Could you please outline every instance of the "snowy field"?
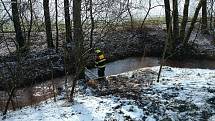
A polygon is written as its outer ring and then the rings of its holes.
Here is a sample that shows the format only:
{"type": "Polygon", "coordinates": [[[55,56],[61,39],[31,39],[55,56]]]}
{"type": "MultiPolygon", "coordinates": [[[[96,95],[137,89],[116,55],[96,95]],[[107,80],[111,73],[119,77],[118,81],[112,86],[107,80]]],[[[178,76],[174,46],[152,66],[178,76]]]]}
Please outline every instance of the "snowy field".
{"type": "MultiPolygon", "coordinates": [[[[69,103],[65,100],[63,100],[59,95],[57,103],[52,100],[52,99],[42,102],[36,106],[32,107],[26,107],[20,110],[14,111],[10,111],[6,116],[5,121],[105,121],[124,121],[128,120],[133,121],[178,121],[182,120],[187,121],[203,121],[201,120],[215,121],[215,70],[203,69],[191,69],[181,68],[163,67],[160,82],[158,83],[155,82],[149,87],[151,91],[148,93],[142,94],[145,98],[148,103],[142,103],[146,105],[140,106],[138,105],[135,100],[130,100],[111,95],[104,96],[98,97],[93,96],[81,95],[76,96],[73,104],[69,103]],[[154,102],[157,102],[153,108],[154,102]]],[[[132,74],[146,69],[150,69],[154,71],[158,72],[159,67],[153,67],[151,68],[145,68],[121,74],[130,78],[131,78],[132,74]]],[[[0,119],[4,118],[1,114],[0,119]]]]}

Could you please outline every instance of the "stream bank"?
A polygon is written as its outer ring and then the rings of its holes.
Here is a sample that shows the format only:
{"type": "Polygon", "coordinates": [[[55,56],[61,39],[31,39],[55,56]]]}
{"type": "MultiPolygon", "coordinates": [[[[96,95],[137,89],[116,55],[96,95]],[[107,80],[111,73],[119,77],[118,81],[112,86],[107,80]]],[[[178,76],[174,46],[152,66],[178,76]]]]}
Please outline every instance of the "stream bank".
{"type": "MultiPolygon", "coordinates": [[[[10,111],[6,116],[5,121],[11,121],[15,120],[19,121],[38,120],[50,121],[51,120],[62,120],[69,121],[73,120],[78,121],[88,120],[103,121],[115,120],[119,121],[123,121],[127,120],[132,121],[187,121],[191,120],[196,121],[204,121],[202,120],[214,121],[215,113],[215,76],[215,70],[205,69],[174,68],[172,67],[164,66],[161,75],[160,82],[156,83],[157,74],[160,67],[149,67],[115,75],[108,76],[107,79],[109,82],[109,88],[100,89],[100,93],[89,86],[86,90],[81,87],[84,85],[78,84],[76,90],[77,92],[74,99],[74,103],[69,103],[66,99],[62,98],[66,95],[61,95],[57,97],[57,102],[54,102],[53,99],[49,99],[34,106],[28,106],[16,111],[10,111]]],[[[1,120],[4,116],[0,116],[1,120]]],[[[37,95],[41,95],[39,92],[37,95]]]]}
{"type": "MultiPolygon", "coordinates": [[[[21,78],[19,81],[18,87],[23,87],[36,84],[37,83],[43,82],[52,78],[60,77],[65,75],[64,68],[64,56],[63,58],[64,53],[62,48],[57,52],[53,49],[44,49],[46,44],[45,41],[45,35],[41,33],[40,36],[35,36],[36,39],[38,39],[38,43],[34,43],[31,48],[30,52],[25,55],[21,57],[20,64],[17,63],[16,56],[1,56],[0,71],[1,69],[0,88],[1,90],[5,89],[6,85],[8,85],[12,78],[10,70],[8,67],[12,69],[12,73],[19,75],[21,78]]],[[[104,38],[100,39],[95,36],[95,43],[94,41],[95,46],[100,48],[104,51],[108,61],[113,61],[118,60],[123,58],[141,56],[150,56],[159,57],[162,53],[166,36],[165,30],[161,28],[157,27],[149,27],[142,30],[134,31],[116,31],[108,33],[104,38]]],[[[188,55],[187,59],[188,58],[200,58],[205,57],[204,58],[214,59],[215,55],[214,50],[215,52],[214,45],[212,45],[212,41],[209,36],[201,36],[199,35],[195,41],[191,41],[199,51],[196,55],[188,55]]],[[[94,57],[92,52],[88,57],[87,64],[91,68],[94,63],[94,57]]],[[[72,49],[68,55],[74,55],[74,51],[72,49]]],[[[61,40],[63,40],[63,36],[61,34],[61,40]]],[[[6,48],[2,45],[1,43],[1,48],[6,48]]],[[[13,45],[10,45],[10,48],[13,48],[13,45]]],[[[61,47],[63,46],[61,41],[61,47]]],[[[72,66],[72,63],[68,64],[72,66]]],[[[196,35],[194,33],[192,36],[196,35]]]]}
{"type": "MultiPolygon", "coordinates": [[[[143,110],[143,115],[142,120],[147,120],[148,117],[150,117],[156,121],[175,121],[196,120],[194,121],[210,120],[214,118],[215,112],[215,76],[215,70],[205,69],[174,68],[166,66],[163,67],[161,75],[160,82],[156,82],[159,69],[158,65],[157,67],[153,67],[143,68],[136,70],[123,73],[122,74],[112,75],[107,78],[109,84],[108,88],[105,88],[99,91],[91,86],[86,90],[91,90],[93,95],[104,96],[113,96],[120,97],[121,99],[125,98],[130,100],[134,100],[138,107],[143,110]]],[[[122,105],[118,105],[116,109],[120,109],[122,105]]]]}

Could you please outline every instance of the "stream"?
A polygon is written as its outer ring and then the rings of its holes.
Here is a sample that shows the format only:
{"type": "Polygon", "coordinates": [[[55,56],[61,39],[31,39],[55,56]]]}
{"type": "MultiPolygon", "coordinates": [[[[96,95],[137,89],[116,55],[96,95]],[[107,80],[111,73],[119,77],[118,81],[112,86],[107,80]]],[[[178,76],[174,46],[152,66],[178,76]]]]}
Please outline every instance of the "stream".
{"type": "MultiPolygon", "coordinates": [[[[15,107],[21,107],[29,105],[33,105],[38,104],[38,103],[51,97],[53,97],[53,93],[52,82],[50,79],[49,81],[26,88],[17,90],[17,92],[15,98],[13,99],[15,103],[14,102],[15,107]]],[[[130,57],[125,59],[119,60],[106,64],[106,70],[105,72],[106,76],[114,75],[117,74],[129,71],[135,70],[139,68],[148,67],[159,66],[160,61],[159,58],[153,57],[130,57]]],[[[192,68],[211,69],[215,69],[215,61],[209,60],[182,60],[184,61],[168,60],[165,65],[174,67],[185,68],[192,68]]],[[[0,91],[0,111],[4,110],[4,106],[8,97],[6,93],[2,91],[0,91]]],[[[64,84],[65,77],[60,77],[62,78],[57,78],[52,81],[56,83],[55,84],[59,86],[64,84]]],[[[94,69],[89,69],[95,74],[97,74],[97,68],[92,68],[94,69]]],[[[68,79],[71,80],[73,79],[68,79]]]]}
{"type": "MultiPolygon", "coordinates": [[[[105,75],[108,76],[117,74],[129,71],[135,70],[139,68],[149,67],[158,66],[159,66],[160,62],[160,59],[156,57],[130,57],[128,58],[111,62],[107,64],[106,65],[105,75]]],[[[193,68],[210,69],[215,69],[215,61],[209,60],[186,60],[180,61],[172,60],[168,60],[165,65],[168,66],[183,68],[193,68]]],[[[97,74],[97,70],[98,69],[94,68],[90,70],[95,74],[97,74]]]]}

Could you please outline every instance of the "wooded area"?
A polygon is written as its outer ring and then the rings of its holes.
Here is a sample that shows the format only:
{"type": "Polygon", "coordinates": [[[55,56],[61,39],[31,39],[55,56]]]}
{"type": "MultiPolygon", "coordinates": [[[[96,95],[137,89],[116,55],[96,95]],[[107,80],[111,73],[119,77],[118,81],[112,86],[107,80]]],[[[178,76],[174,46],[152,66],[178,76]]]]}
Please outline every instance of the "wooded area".
{"type": "MultiPolygon", "coordinates": [[[[74,98],[76,86],[79,80],[84,78],[85,67],[94,67],[94,49],[99,48],[103,49],[109,62],[115,60],[132,56],[156,56],[161,58],[160,69],[157,80],[159,82],[160,75],[162,67],[168,59],[176,59],[198,58],[207,57],[211,59],[215,59],[214,53],[203,55],[201,50],[195,50],[194,43],[196,36],[200,35],[209,36],[214,46],[215,40],[215,0],[199,0],[195,1],[196,5],[192,5],[190,0],[163,0],[159,3],[153,0],[140,0],[136,3],[131,0],[41,0],[0,0],[0,46],[1,44],[0,72],[1,90],[8,94],[8,98],[4,106],[4,110],[3,115],[6,115],[9,108],[10,102],[15,111],[15,98],[16,92],[19,88],[28,87],[38,83],[66,75],[65,87],[68,87],[68,75],[73,75],[72,82],[71,89],[67,92],[68,100],[72,102],[74,98]],[[159,8],[164,12],[164,16],[151,16],[152,10],[159,8]],[[143,11],[141,14],[142,17],[137,18],[133,11],[143,11]],[[150,35],[150,32],[157,32],[155,35],[150,35]],[[117,51],[121,46],[125,50],[117,51]],[[125,39],[129,39],[130,45],[125,39]],[[122,33],[122,37],[117,35],[122,33]],[[135,41],[136,38],[141,41],[135,41]]],[[[58,87],[53,81],[53,94],[55,95],[58,87]]]]}

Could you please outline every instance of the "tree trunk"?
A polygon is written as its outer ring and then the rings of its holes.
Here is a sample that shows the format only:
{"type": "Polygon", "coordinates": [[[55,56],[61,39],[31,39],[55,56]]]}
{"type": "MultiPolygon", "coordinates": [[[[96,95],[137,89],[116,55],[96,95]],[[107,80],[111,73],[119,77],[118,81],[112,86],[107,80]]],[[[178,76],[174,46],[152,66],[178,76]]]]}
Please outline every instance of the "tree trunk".
{"type": "Polygon", "coordinates": [[[185,0],[184,8],[183,12],[183,16],[180,28],[180,40],[183,41],[185,35],[185,31],[188,19],[188,15],[189,5],[190,0],[185,0]]]}
{"type": "Polygon", "coordinates": [[[28,1],[30,5],[29,4],[30,10],[30,22],[28,32],[28,39],[26,45],[27,43],[28,49],[30,45],[30,40],[32,28],[33,22],[33,11],[32,2],[33,1],[29,0],[28,1]]]}
{"type": "Polygon", "coordinates": [[[165,10],[166,26],[167,32],[170,30],[168,30],[169,28],[172,29],[172,28],[168,26],[172,25],[169,23],[171,22],[170,17],[171,19],[170,10],[170,4],[169,0],[164,0],[165,10]]]}
{"type": "Polygon", "coordinates": [[[92,48],[93,38],[93,33],[95,26],[93,14],[93,7],[92,0],[90,0],[90,13],[91,25],[90,38],[90,48],[92,48]]]}
{"type": "MultiPolygon", "coordinates": [[[[170,30],[172,29],[169,29],[167,37],[166,41],[165,39],[165,44],[164,49],[162,54],[162,58],[160,62],[161,62],[160,65],[159,72],[158,73],[157,82],[159,82],[160,77],[163,65],[165,64],[165,58],[168,48],[168,40],[172,38],[171,37],[170,30]]],[[[172,19],[170,16],[170,21],[172,19]]],[[[171,24],[170,22],[169,24],[171,24]]],[[[169,27],[171,27],[170,25],[169,27]]]]}
{"type": "Polygon", "coordinates": [[[80,75],[83,71],[84,69],[83,56],[82,58],[83,54],[83,36],[81,17],[81,0],[74,0],[73,3],[73,19],[74,23],[73,21],[74,27],[74,34],[75,50],[75,66],[76,64],[75,71],[76,71],[75,74],[75,78],[73,82],[72,89],[70,95],[70,101],[73,101],[73,97],[75,88],[77,82],[77,78],[78,80],[80,75]]]}
{"type": "Polygon", "coordinates": [[[17,0],[11,0],[12,11],[12,15],[14,26],[15,31],[16,35],[16,41],[18,44],[19,48],[23,47],[25,44],[25,40],[23,36],[23,34],[20,23],[19,13],[18,9],[17,0]]]}
{"type": "Polygon", "coordinates": [[[64,0],[64,7],[65,17],[65,21],[66,35],[66,42],[68,42],[68,43],[72,41],[71,26],[70,22],[71,22],[70,18],[69,9],[69,0],[64,0]]]}
{"type": "MultiPolygon", "coordinates": [[[[214,11],[213,15],[214,13],[213,19],[214,17],[213,22],[213,34],[214,32],[213,36],[215,36],[215,17],[214,19],[215,15],[215,10],[213,8],[213,13],[214,11]]],[[[213,0],[213,1],[213,6],[215,3],[214,4],[215,1],[213,0]]],[[[215,40],[214,39],[214,41],[215,41],[215,40]]]]}
{"type": "Polygon", "coordinates": [[[187,44],[187,43],[189,40],[191,34],[195,26],[194,26],[198,17],[198,15],[203,3],[205,3],[203,2],[207,0],[200,0],[194,14],[194,18],[193,16],[190,27],[188,30],[188,31],[183,41],[183,44],[187,44]]]}
{"type": "Polygon", "coordinates": [[[55,20],[56,34],[56,51],[58,51],[59,41],[59,37],[58,24],[58,5],[57,7],[58,3],[58,0],[55,0],[55,12],[56,10],[55,15],[55,20]]]}
{"type": "Polygon", "coordinates": [[[207,19],[207,0],[204,0],[202,4],[202,24],[201,28],[203,33],[207,32],[207,22],[208,24],[207,19]]]}
{"type": "Polygon", "coordinates": [[[165,9],[165,13],[166,23],[167,33],[169,34],[168,37],[169,35],[168,40],[168,49],[170,50],[174,49],[173,48],[172,44],[173,46],[172,36],[172,24],[170,10],[170,4],[169,0],[164,0],[165,9]]]}
{"type": "Polygon", "coordinates": [[[173,41],[174,45],[173,44],[174,47],[175,49],[175,44],[176,46],[179,42],[179,27],[178,12],[178,0],[173,0],[173,39],[174,43],[173,41]]]}
{"type": "Polygon", "coordinates": [[[13,87],[10,92],[9,95],[9,97],[6,104],[5,109],[3,113],[3,115],[6,115],[7,113],[7,111],[9,107],[9,105],[12,99],[16,88],[14,87],[13,87]]]}
{"type": "Polygon", "coordinates": [[[44,10],[45,21],[46,35],[46,39],[48,47],[49,48],[53,48],[54,46],[52,37],[51,24],[50,16],[49,7],[49,0],[43,0],[43,4],[44,10]]]}
{"type": "Polygon", "coordinates": [[[210,0],[210,30],[214,31],[213,30],[213,20],[214,10],[213,6],[214,8],[214,0],[210,0]]]}
{"type": "Polygon", "coordinates": [[[133,21],[133,16],[132,16],[129,4],[130,3],[129,0],[127,2],[127,9],[130,19],[131,30],[135,29],[134,28],[133,21]]]}

